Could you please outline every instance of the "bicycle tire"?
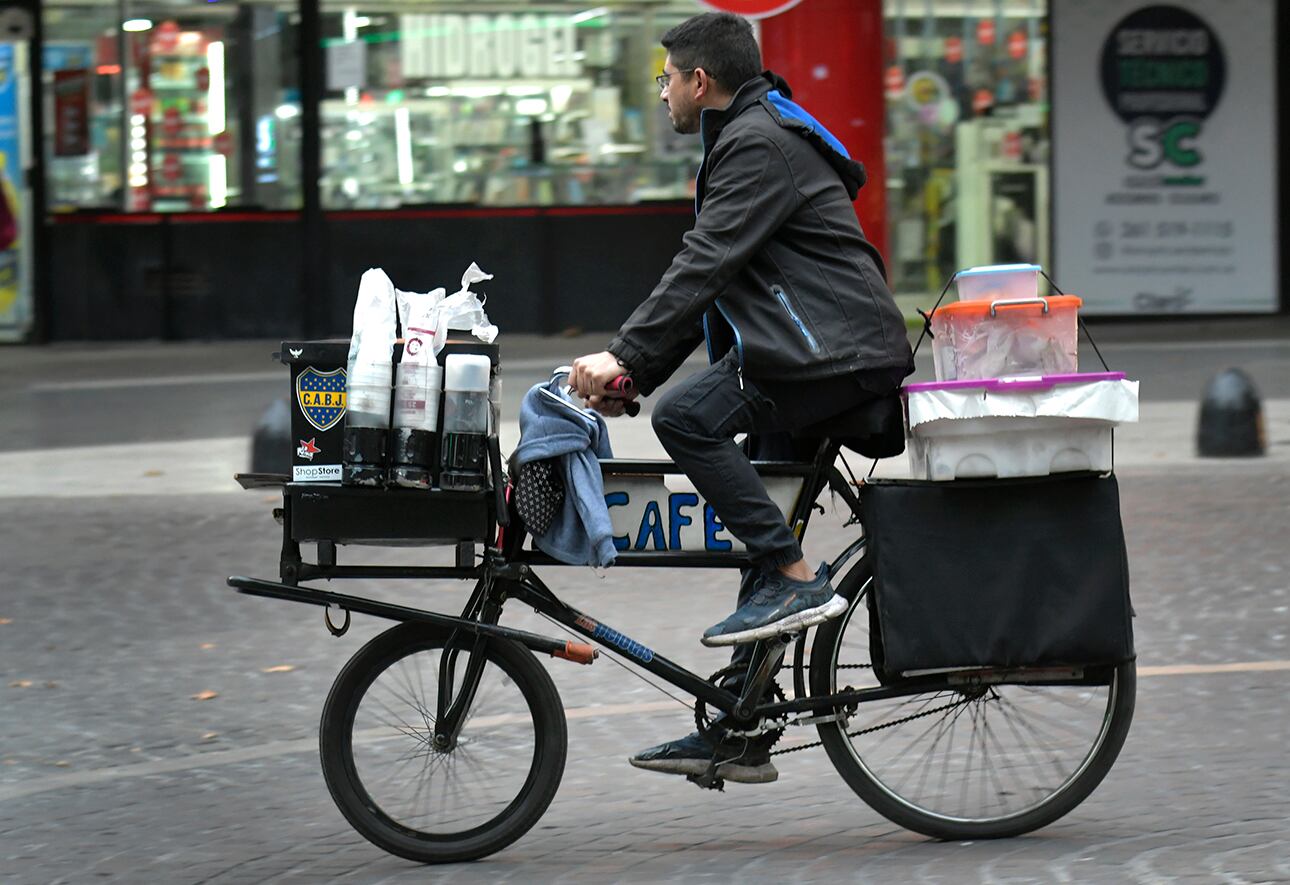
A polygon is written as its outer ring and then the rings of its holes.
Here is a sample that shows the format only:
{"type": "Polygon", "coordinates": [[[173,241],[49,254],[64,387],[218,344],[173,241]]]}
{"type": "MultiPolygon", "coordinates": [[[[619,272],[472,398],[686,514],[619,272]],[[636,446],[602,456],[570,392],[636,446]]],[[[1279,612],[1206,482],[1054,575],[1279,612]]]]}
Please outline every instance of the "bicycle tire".
{"type": "MultiPolygon", "coordinates": [[[[558,789],[566,761],[568,729],[560,699],[549,674],[528,649],[509,640],[487,639],[482,648],[485,663],[478,691],[454,748],[444,754],[430,746],[435,700],[421,698],[427,683],[438,694],[436,655],[441,655],[451,633],[447,628],[407,622],[373,638],[352,657],[339,674],[324,705],[320,729],[320,756],[328,790],[345,819],[370,842],[396,856],[427,864],[469,861],[497,852],[523,836],[542,816],[558,789]],[[455,786],[473,791],[458,820],[444,811],[459,767],[474,766],[473,757],[495,741],[524,739],[531,724],[532,754],[528,762],[505,751],[455,786]],[[511,781],[523,780],[510,799],[511,786],[503,784],[493,805],[506,804],[494,815],[475,791],[488,789],[502,768],[514,761],[518,767],[511,781]],[[417,760],[421,760],[421,778],[410,801],[412,811],[402,812],[403,803],[385,797],[385,790],[409,789],[417,760]],[[422,821],[437,797],[444,822],[431,827],[422,821]],[[501,695],[497,715],[475,716],[482,710],[491,715],[492,694],[501,695]],[[426,814],[420,813],[422,792],[431,779],[438,783],[425,792],[426,814]],[[414,712],[408,719],[401,715],[400,701],[414,712]],[[356,759],[356,732],[361,751],[356,759]]],[[[462,651],[457,670],[463,672],[467,652],[462,651]]]]}
{"type": "MultiPolygon", "coordinates": [[[[1002,789],[1001,776],[1036,776],[1040,767],[1028,751],[1008,753],[1005,759],[983,761],[984,776],[960,758],[979,747],[988,754],[992,737],[985,716],[999,708],[1002,724],[1018,742],[1026,736],[1027,723],[1017,726],[1022,702],[1046,712],[1033,714],[1044,730],[1054,727],[1051,708],[1079,710],[1072,700],[1083,690],[1090,695],[1098,693],[1085,686],[996,685],[973,701],[965,690],[942,691],[931,698],[926,694],[885,702],[897,715],[865,717],[870,702],[859,704],[852,719],[817,724],[817,730],[834,767],[860,798],[881,815],[907,829],[945,841],[1013,837],[1047,826],[1080,805],[1106,776],[1123,746],[1133,717],[1136,683],[1136,665],[1131,661],[1113,668],[1099,722],[1090,726],[1092,740],[1055,785],[1035,788],[1022,782],[1014,792],[1002,789]],[[939,773],[942,789],[957,788],[965,796],[973,776],[991,780],[981,793],[983,804],[1017,804],[1013,809],[971,810],[965,797],[952,812],[953,796],[936,797],[927,785],[931,767],[941,764],[945,770],[939,773]],[[895,729],[928,746],[879,749],[895,729]],[[955,747],[958,722],[972,706],[969,718],[973,732],[966,748],[955,747]],[[933,736],[924,720],[955,709],[952,720],[933,736]],[[959,783],[949,780],[950,767],[964,769],[968,773],[959,783]],[[906,785],[921,764],[920,783],[906,785]]],[[[811,694],[823,696],[838,691],[854,680],[854,674],[874,671],[857,668],[838,673],[839,663],[866,664],[858,659],[856,636],[870,628],[865,594],[872,588],[872,565],[862,558],[839,585],[839,591],[852,602],[846,614],[821,626],[814,639],[810,664],[811,694]]],[[[1097,720],[1097,698],[1084,704],[1090,724],[1097,720]]],[[[892,683],[892,677],[884,673],[883,682],[892,683]]],[[[866,685],[880,684],[876,675],[866,685]]]]}

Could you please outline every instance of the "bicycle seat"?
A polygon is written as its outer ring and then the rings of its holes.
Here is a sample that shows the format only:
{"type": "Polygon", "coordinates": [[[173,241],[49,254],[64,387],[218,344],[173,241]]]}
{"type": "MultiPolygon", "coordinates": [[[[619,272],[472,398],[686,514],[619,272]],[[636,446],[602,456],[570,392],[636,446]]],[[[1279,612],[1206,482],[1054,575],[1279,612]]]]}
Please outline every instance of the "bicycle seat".
{"type": "Polygon", "coordinates": [[[873,458],[893,457],[902,453],[905,447],[903,409],[899,393],[894,393],[888,396],[870,400],[821,422],[804,428],[795,435],[803,437],[828,438],[864,457],[873,458]]]}

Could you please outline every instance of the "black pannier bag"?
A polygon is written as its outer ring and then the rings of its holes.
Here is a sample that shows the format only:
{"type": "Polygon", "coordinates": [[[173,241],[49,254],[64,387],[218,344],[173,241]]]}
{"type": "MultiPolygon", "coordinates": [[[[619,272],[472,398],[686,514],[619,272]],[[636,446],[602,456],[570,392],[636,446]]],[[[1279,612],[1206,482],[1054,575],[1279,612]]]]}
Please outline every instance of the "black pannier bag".
{"type": "Polygon", "coordinates": [[[1114,476],[1071,474],[1020,479],[955,481],[877,480],[863,484],[860,496],[875,578],[874,602],[880,634],[871,644],[876,655],[875,665],[889,673],[971,667],[1090,666],[1119,664],[1134,657],[1126,553],[1119,509],[1118,486],[1114,476]]]}

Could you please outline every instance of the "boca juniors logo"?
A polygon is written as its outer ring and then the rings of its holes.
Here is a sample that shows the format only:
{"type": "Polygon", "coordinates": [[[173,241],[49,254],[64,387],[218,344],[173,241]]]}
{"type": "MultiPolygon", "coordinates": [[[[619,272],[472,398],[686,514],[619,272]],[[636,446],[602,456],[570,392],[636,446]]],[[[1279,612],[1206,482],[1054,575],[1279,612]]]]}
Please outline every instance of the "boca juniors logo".
{"type": "Polygon", "coordinates": [[[328,372],[321,372],[309,366],[297,376],[296,394],[299,407],[309,424],[320,431],[325,431],[336,425],[346,414],[346,383],[345,370],[341,367],[328,372]]]}

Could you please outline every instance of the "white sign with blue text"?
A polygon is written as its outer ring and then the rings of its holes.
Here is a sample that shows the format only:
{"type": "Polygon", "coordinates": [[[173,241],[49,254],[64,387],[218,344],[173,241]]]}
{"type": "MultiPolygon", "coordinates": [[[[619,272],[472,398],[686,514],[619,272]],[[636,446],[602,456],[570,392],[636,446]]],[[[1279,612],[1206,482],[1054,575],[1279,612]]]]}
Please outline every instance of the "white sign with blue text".
{"type": "MultiPolygon", "coordinates": [[[[620,552],[739,552],[745,549],[742,543],[731,535],[714,511],[684,475],[611,475],[604,476],[605,498],[613,528],[615,545],[620,552]]],[[[804,480],[799,476],[762,476],[771,500],[786,514],[792,513],[804,480]]]]}

